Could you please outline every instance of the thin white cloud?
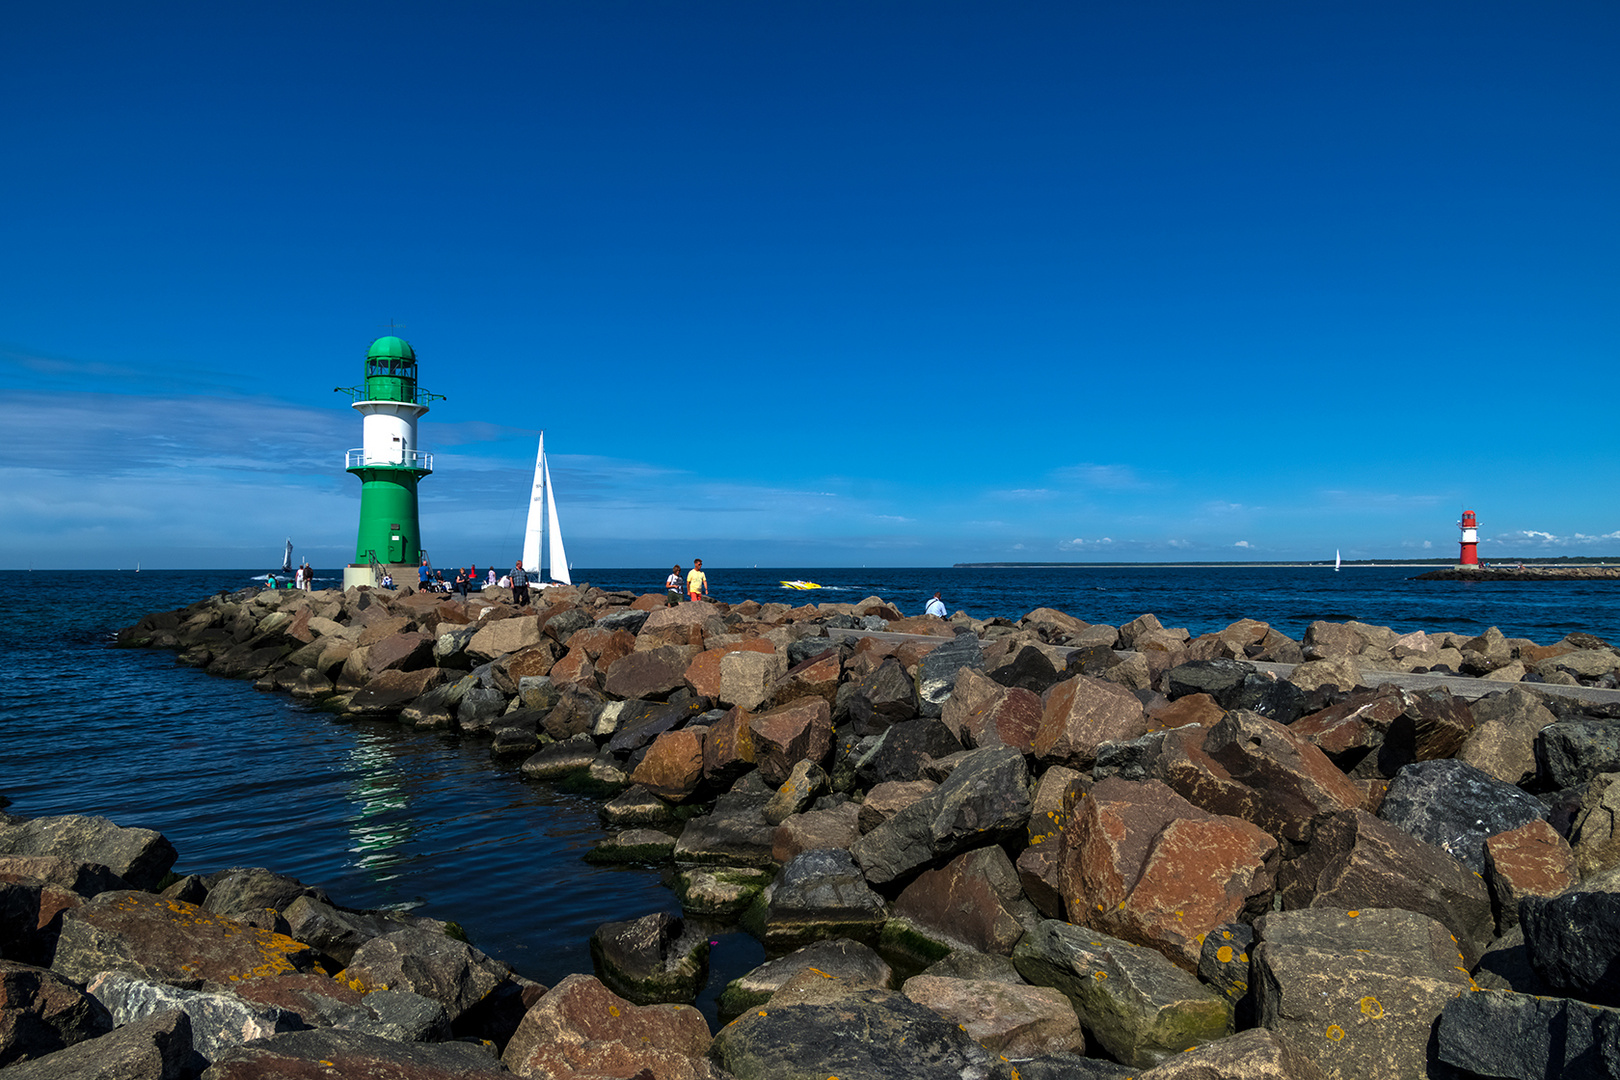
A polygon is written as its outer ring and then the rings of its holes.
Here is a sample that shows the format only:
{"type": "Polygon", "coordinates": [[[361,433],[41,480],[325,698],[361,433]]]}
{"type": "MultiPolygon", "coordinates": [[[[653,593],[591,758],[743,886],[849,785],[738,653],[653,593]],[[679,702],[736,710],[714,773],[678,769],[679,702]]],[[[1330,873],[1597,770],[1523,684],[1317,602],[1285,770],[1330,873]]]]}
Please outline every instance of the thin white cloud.
{"type": "Polygon", "coordinates": [[[1053,471],[1052,476],[1066,483],[1092,489],[1112,491],[1139,490],[1149,487],[1130,466],[1109,464],[1084,463],[1060,468],[1053,471]]]}
{"type": "Polygon", "coordinates": [[[1252,545],[1246,540],[1240,540],[1233,544],[1234,547],[1242,549],[1252,549],[1252,545]]]}

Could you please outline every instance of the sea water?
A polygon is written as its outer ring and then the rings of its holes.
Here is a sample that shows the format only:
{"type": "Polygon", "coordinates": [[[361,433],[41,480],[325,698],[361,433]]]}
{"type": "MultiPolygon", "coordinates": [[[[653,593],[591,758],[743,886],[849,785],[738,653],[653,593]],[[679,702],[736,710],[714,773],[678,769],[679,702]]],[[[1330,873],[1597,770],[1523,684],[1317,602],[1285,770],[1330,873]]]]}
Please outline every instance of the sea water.
{"type": "MultiPolygon", "coordinates": [[[[0,573],[14,601],[7,661],[0,669],[0,792],[14,815],[91,814],[162,831],[180,852],[176,871],[205,873],[232,866],[264,866],[326,889],[344,906],[406,909],[460,923],[477,946],[549,986],[571,972],[591,972],[587,938],[600,923],[680,910],[659,870],[593,867],[582,856],[608,834],[598,817],[598,800],[521,779],[515,762],[492,759],[488,742],[372,721],[347,721],[279,695],[179,665],[169,651],[111,648],[114,632],[150,612],[177,609],[213,593],[253,586],[252,571],[150,571],[0,573]]],[[[1411,581],[1421,567],[1173,567],[825,569],[706,567],[714,597],[806,603],[884,597],[906,615],[916,615],[937,589],[951,611],[1014,618],[1042,605],[1115,626],[1146,612],[1197,634],[1252,616],[1298,639],[1312,619],[1359,620],[1398,629],[1478,633],[1489,626],[1545,644],[1577,630],[1620,641],[1620,581],[1467,584],[1411,581]],[[803,592],[782,588],[781,579],[814,579],[823,589],[803,592]]],[[[725,982],[763,960],[762,949],[744,934],[715,930],[709,987],[699,1003],[714,1023],[714,999],[725,982]]],[[[574,580],[616,589],[661,593],[666,569],[575,570],[574,580]]],[[[316,586],[337,585],[339,571],[319,571],[316,586]]]]}

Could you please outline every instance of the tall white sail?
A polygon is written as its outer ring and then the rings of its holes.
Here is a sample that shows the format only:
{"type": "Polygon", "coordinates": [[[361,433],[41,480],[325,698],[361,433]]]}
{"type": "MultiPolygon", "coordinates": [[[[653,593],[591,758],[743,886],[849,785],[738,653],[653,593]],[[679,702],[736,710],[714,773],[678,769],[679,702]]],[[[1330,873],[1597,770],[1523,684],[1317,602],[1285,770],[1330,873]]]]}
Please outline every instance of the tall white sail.
{"type": "Polygon", "coordinates": [[[540,568],[540,543],[545,517],[545,473],[544,436],[543,431],[540,436],[521,557],[526,571],[538,572],[540,568]]]}
{"type": "Polygon", "coordinates": [[[545,492],[545,515],[549,530],[549,558],[551,580],[565,584],[571,584],[571,578],[558,519],[548,464],[542,463],[545,492]]]}

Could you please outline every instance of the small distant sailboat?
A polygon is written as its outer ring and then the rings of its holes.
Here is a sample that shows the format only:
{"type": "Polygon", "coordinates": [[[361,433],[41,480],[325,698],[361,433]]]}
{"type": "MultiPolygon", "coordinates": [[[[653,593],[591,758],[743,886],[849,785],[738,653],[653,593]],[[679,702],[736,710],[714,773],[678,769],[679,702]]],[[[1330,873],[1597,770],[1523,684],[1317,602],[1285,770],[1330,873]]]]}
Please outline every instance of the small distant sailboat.
{"type": "Polygon", "coordinates": [[[286,541],[282,565],[279,569],[270,571],[261,576],[265,578],[275,576],[280,581],[290,580],[294,572],[292,560],[293,544],[289,537],[286,541]]]}
{"type": "Polygon", "coordinates": [[[1334,569],[1337,573],[1340,569],[1341,563],[1340,553],[1339,549],[1336,549],[1334,569]]]}
{"type": "Polygon", "coordinates": [[[571,584],[571,578],[556,509],[553,487],[544,448],[544,432],[540,436],[521,559],[527,572],[539,576],[538,586],[542,588],[553,584],[571,584]],[[546,580],[541,559],[543,534],[548,538],[547,551],[551,581],[546,580]]]}

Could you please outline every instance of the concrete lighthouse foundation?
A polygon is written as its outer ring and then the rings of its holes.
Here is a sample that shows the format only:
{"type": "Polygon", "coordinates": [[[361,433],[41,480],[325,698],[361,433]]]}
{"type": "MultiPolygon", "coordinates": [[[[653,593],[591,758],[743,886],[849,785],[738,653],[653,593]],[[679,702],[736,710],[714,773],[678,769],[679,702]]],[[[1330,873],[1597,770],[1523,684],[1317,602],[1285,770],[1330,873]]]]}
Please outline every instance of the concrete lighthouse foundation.
{"type": "Polygon", "coordinates": [[[362,447],[347,451],[345,469],[363,481],[355,558],[344,570],[344,587],[378,584],[384,572],[392,575],[396,583],[414,582],[423,553],[417,497],[418,482],[432,472],[432,456],[418,450],[417,422],[429,409],[429,401],[444,397],[423,391],[417,384],[417,359],[411,346],[401,338],[387,335],[374,340],[367,353],[364,384],[335,391],[350,394],[353,408],[362,415],[362,447]]]}

